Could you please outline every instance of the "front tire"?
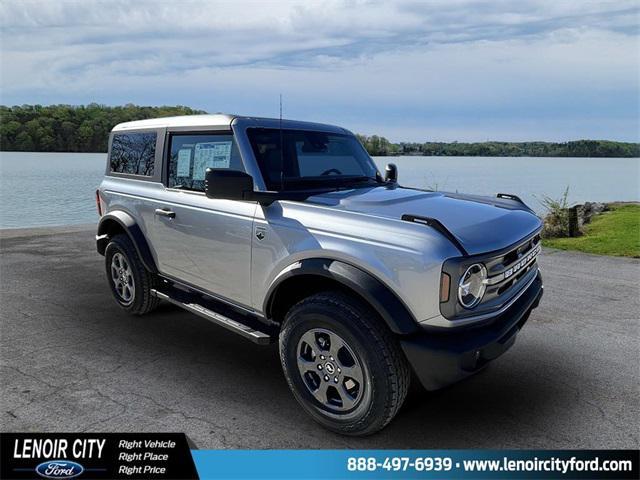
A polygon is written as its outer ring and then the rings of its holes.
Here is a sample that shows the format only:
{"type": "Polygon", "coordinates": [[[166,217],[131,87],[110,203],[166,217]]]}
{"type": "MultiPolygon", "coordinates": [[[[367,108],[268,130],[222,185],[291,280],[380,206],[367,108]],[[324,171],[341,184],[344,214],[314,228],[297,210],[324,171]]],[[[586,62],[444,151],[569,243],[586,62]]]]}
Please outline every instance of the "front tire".
{"type": "Polygon", "coordinates": [[[105,250],[105,263],[107,278],[114,298],[120,307],[130,313],[137,315],[145,314],[156,308],[159,302],[158,298],[151,295],[151,289],[155,287],[157,282],[157,277],[146,269],[142,263],[130,238],[125,234],[118,234],[111,239],[105,250]]]}
{"type": "Polygon", "coordinates": [[[328,429],[346,435],[368,435],[380,430],[390,422],[401,406],[406,396],[410,381],[410,369],[396,339],[371,308],[354,298],[339,292],[323,292],[306,298],[291,308],[287,314],[279,337],[280,357],[286,379],[296,399],[312,418],[328,429]]]}

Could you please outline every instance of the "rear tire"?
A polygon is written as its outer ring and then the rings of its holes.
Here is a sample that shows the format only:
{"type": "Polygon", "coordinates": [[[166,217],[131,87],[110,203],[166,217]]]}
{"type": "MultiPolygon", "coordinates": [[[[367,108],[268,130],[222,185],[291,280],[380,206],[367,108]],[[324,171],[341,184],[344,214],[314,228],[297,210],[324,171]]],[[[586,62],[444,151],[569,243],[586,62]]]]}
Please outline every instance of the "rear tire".
{"type": "Polygon", "coordinates": [[[159,299],[151,294],[151,289],[157,285],[157,276],[146,269],[142,263],[130,238],[125,234],[118,234],[111,239],[105,250],[105,264],[108,281],[114,298],[120,307],[130,313],[137,315],[143,315],[155,309],[159,303],[159,299]]]}
{"type": "Polygon", "coordinates": [[[287,314],[279,337],[280,357],[286,379],[297,401],[313,419],[328,429],[342,434],[359,436],[372,434],[386,426],[398,412],[406,396],[410,381],[410,369],[397,340],[372,309],[359,300],[342,293],[329,291],[313,295],[296,304],[287,314]]]}

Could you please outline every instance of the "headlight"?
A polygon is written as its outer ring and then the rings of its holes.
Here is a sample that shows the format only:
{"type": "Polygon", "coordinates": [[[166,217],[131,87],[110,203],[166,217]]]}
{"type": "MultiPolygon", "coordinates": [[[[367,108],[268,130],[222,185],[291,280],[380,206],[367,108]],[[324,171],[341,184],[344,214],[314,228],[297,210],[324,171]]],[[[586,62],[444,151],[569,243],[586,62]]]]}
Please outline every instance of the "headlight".
{"type": "Polygon", "coordinates": [[[459,281],[458,294],[458,298],[462,306],[469,309],[477,305],[481,300],[485,292],[486,286],[487,270],[483,264],[474,264],[468,268],[459,281]]]}

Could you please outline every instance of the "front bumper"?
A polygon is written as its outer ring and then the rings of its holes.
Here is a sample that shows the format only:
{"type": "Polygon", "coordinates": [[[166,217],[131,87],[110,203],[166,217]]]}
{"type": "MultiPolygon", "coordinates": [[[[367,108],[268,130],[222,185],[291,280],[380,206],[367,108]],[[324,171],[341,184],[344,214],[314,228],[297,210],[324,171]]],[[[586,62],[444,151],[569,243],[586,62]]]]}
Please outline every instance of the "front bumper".
{"type": "Polygon", "coordinates": [[[490,361],[500,356],[512,346],[519,331],[526,322],[531,311],[538,306],[543,293],[542,277],[538,271],[537,276],[521,297],[487,326],[449,332],[420,332],[401,339],[402,349],[426,390],[436,390],[462,379],[478,371],[490,361]]]}

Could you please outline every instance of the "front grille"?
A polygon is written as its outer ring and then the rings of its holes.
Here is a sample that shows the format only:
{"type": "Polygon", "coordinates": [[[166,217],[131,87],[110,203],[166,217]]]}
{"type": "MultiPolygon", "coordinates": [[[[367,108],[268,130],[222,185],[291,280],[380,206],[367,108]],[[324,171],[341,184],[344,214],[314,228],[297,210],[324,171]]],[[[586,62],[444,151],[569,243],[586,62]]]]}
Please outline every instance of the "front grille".
{"type": "Polygon", "coordinates": [[[487,264],[488,272],[490,277],[501,272],[501,269],[506,270],[509,266],[516,262],[533,249],[539,246],[540,242],[540,235],[538,234],[518,246],[502,256],[492,260],[491,264],[487,264]]]}
{"type": "Polygon", "coordinates": [[[524,242],[505,254],[491,259],[485,262],[488,271],[487,288],[481,305],[491,301],[508,293],[514,286],[518,285],[520,280],[529,272],[533,269],[537,269],[537,257],[541,250],[540,235],[536,236],[524,242]]]}
{"type": "Polygon", "coordinates": [[[451,277],[451,289],[454,293],[458,287],[458,281],[468,267],[475,263],[483,263],[487,270],[486,289],[481,302],[476,306],[470,309],[463,308],[457,300],[457,295],[451,294],[449,300],[440,304],[441,313],[446,318],[452,320],[490,313],[498,310],[507,303],[536,275],[537,268],[537,257],[541,250],[540,234],[536,233],[507,250],[491,254],[468,257],[460,257],[447,260],[443,266],[443,271],[451,277]]]}

